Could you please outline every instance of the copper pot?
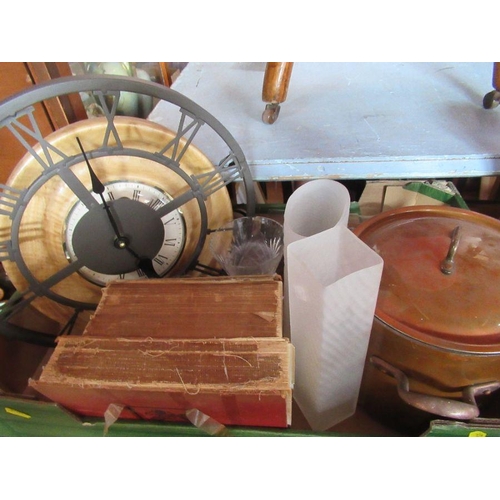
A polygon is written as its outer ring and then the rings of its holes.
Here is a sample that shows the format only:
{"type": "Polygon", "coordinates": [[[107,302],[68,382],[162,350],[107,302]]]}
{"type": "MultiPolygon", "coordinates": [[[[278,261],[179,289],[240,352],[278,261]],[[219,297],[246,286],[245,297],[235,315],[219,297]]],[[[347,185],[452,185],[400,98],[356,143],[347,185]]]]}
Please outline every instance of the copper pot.
{"type": "Polygon", "coordinates": [[[500,221],[471,211],[451,207],[417,206],[387,211],[363,223],[354,232],[384,259],[384,267],[360,395],[360,402],[370,413],[410,426],[437,416],[458,420],[472,420],[481,414],[479,401],[500,387],[500,221]]]}

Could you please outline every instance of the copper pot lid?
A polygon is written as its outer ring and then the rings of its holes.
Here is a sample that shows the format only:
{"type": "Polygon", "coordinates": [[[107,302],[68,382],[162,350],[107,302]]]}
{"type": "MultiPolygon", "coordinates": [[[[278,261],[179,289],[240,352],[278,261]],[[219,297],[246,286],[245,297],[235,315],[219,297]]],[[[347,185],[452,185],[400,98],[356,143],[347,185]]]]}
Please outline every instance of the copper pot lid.
{"type": "Polygon", "coordinates": [[[355,233],[384,259],[384,267],[375,315],[379,319],[400,332],[413,338],[439,347],[478,352],[489,352],[500,349],[500,221],[472,211],[449,207],[417,206],[397,209],[385,212],[365,222],[356,228],[355,233]]]}

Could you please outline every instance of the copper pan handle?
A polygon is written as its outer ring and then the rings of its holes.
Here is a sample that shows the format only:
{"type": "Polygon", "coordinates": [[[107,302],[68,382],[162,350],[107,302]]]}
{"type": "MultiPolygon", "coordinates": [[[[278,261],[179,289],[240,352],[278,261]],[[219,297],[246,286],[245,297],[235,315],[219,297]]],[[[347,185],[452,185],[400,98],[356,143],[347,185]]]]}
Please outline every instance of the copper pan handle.
{"type": "Polygon", "coordinates": [[[441,271],[443,274],[450,275],[453,273],[455,265],[455,257],[460,241],[460,226],[456,226],[451,234],[451,240],[447,255],[441,264],[441,271]]]}
{"type": "Polygon", "coordinates": [[[433,414],[448,418],[460,420],[470,420],[478,417],[480,412],[475,397],[484,394],[488,394],[500,388],[500,382],[491,382],[478,384],[466,387],[462,392],[464,401],[444,398],[437,396],[427,395],[410,391],[408,378],[403,372],[376,356],[372,356],[369,361],[377,368],[383,372],[395,378],[397,382],[397,391],[402,400],[411,406],[433,414]]]}

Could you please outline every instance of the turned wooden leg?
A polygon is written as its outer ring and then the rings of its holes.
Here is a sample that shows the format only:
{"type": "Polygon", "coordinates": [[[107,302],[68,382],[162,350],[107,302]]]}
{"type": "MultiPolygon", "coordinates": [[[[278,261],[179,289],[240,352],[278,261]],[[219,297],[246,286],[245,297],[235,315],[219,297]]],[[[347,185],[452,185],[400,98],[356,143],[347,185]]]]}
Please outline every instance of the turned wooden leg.
{"type": "MultiPolygon", "coordinates": [[[[492,109],[497,107],[500,102],[500,62],[494,62],[493,67],[492,85],[494,90],[486,94],[483,99],[483,107],[486,109],[492,109]]],[[[500,188],[500,176],[486,176],[481,178],[479,197],[480,200],[492,200],[497,199],[500,188]]]]}
{"type": "Polygon", "coordinates": [[[285,102],[287,96],[288,88],[293,66],[293,62],[267,62],[263,85],[262,96],[262,100],[267,103],[264,111],[262,117],[263,122],[267,124],[273,124],[278,118],[281,103],[285,102]]]}
{"type": "Polygon", "coordinates": [[[500,102],[500,65],[499,61],[494,63],[493,72],[492,83],[494,90],[486,94],[483,99],[483,107],[486,109],[491,109],[497,107],[500,102]]]}

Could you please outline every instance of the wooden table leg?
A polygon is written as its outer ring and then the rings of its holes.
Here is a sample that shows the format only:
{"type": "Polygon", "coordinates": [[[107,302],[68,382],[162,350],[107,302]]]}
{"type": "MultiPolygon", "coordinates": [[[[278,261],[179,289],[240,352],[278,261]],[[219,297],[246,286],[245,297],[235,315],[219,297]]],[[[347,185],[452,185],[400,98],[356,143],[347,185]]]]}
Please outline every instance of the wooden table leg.
{"type": "Polygon", "coordinates": [[[267,62],[263,85],[262,96],[262,100],[267,103],[266,107],[263,113],[262,118],[263,122],[267,124],[273,124],[278,118],[281,103],[285,102],[287,96],[288,88],[293,66],[293,62],[267,62]]]}
{"type": "MultiPolygon", "coordinates": [[[[493,66],[492,85],[494,90],[491,91],[484,96],[483,101],[483,107],[486,109],[492,109],[497,107],[500,102],[500,62],[494,62],[493,66]]],[[[486,176],[481,178],[480,185],[479,200],[493,200],[498,198],[498,194],[500,190],[500,177],[496,176],[486,176]]]]}
{"type": "Polygon", "coordinates": [[[500,102],[500,63],[495,61],[493,69],[492,85],[494,90],[486,94],[483,99],[483,107],[486,109],[491,109],[497,107],[500,102]]]}

